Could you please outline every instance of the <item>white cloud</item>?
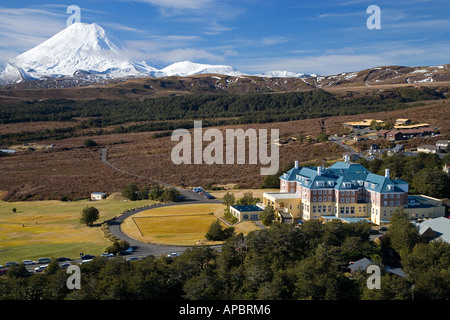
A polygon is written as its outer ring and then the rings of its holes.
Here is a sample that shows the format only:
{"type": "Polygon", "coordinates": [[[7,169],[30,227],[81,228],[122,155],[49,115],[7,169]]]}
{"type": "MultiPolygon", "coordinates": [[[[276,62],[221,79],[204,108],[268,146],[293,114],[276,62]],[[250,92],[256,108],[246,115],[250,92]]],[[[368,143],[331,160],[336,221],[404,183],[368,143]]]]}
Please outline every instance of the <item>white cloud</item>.
{"type": "Polygon", "coordinates": [[[266,37],[262,38],[262,44],[267,45],[273,45],[288,42],[290,39],[286,37],[282,36],[276,36],[272,37],[266,37]]]}
{"type": "Polygon", "coordinates": [[[48,10],[32,8],[19,8],[15,9],[7,8],[0,8],[0,55],[3,60],[7,60],[41,43],[58,32],[65,28],[67,16],[64,12],[60,14],[48,10]]]}
{"type": "Polygon", "coordinates": [[[207,61],[213,63],[220,63],[226,60],[223,55],[215,54],[206,50],[202,49],[189,48],[183,49],[180,48],[171,50],[151,53],[146,54],[146,57],[151,61],[155,61],[162,64],[170,64],[176,62],[188,60],[194,62],[202,62],[207,61]]]}

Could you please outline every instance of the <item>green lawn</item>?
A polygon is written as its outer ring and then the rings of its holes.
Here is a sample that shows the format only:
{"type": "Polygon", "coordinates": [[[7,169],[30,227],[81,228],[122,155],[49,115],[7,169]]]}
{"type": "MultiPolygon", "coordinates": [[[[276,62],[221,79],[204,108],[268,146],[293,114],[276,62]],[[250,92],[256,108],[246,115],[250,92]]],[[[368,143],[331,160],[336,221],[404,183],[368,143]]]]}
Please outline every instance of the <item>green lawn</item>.
{"type": "Polygon", "coordinates": [[[10,261],[20,262],[26,259],[36,259],[40,257],[57,257],[62,256],[77,258],[81,252],[97,255],[101,254],[111,242],[104,237],[99,225],[104,221],[118,215],[126,210],[152,204],[156,201],[146,200],[133,202],[124,200],[120,198],[92,202],[88,200],[75,201],[71,202],[52,201],[0,202],[0,264],[10,261]],[[100,211],[100,218],[97,222],[98,226],[89,228],[79,222],[82,209],[87,206],[95,206],[100,211]],[[11,211],[16,208],[16,213],[11,211]]]}
{"type": "Polygon", "coordinates": [[[148,243],[146,242],[174,245],[194,245],[200,241],[204,244],[215,244],[215,242],[206,241],[204,236],[213,222],[217,220],[217,217],[208,213],[223,214],[225,206],[223,204],[211,203],[209,204],[185,204],[181,205],[156,208],[141,212],[126,219],[122,225],[122,230],[131,237],[143,242],[148,243]]]}

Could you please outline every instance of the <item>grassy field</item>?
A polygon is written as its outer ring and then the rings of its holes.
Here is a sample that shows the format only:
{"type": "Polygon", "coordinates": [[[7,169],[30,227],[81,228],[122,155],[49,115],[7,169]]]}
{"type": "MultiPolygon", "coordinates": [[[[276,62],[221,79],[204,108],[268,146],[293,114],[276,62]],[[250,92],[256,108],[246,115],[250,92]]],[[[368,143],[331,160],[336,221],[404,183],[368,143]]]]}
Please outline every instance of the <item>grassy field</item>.
{"type": "MultiPolygon", "coordinates": [[[[221,243],[221,242],[206,241],[205,236],[212,222],[216,221],[217,218],[223,217],[225,206],[222,204],[190,204],[164,207],[147,210],[132,216],[124,221],[121,230],[133,238],[146,243],[153,243],[173,245],[195,245],[200,244],[211,245],[221,243]]],[[[240,233],[247,234],[252,231],[261,229],[254,221],[245,221],[234,226],[236,234],[240,233]]],[[[227,227],[223,222],[222,227],[227,227]]]]}
{"type": "Polygon", "coordinates": [[[133,202],[125,201],[120,197],[111,197],[113,198],[95,202],[84,200],[71,202],[49,201],[0,202],[0,264],[10,261],[20,262],[25,259],[36,259],[40,257],[57,257],[62,256],[77,258],[81,252],[97,255],[102,253],[111,242],[105,238],[100,228],[102,222],[115,216],[126,210],[156,203],[150,200],[133,202]],[[82,209],[87,206],[95,206],[100,211],[100,217],[96,226],[89,228],[79,222],[82,209]],[[15,214],[12,209],[16,208],[15,214]]]}
{"type": "Polygon", "coordinates": [[[200,242],[204,244],[214,244],[215,242],[206,241],[204,236],[212,223],[217,219],[216,215],[223,215],[224,205],[211,203],[212,204],[191,204],[171,206],[151,209],[137,214],[125,220],[122,225],[122,230],[130,236],[140,241],[148,243],[149,242],[154,243],[176,245],[194,245],[200,242]],[[214,212],[214,215],[209,214],[214,212]]]}

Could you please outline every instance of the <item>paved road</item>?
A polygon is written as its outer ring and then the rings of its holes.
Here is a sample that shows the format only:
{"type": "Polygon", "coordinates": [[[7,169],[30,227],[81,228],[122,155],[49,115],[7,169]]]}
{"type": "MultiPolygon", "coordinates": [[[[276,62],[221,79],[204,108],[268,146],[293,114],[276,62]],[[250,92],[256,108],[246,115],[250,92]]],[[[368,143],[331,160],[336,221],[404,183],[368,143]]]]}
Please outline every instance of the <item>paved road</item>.
{"type": "MultiPolygon", "coordinates": [[[[218,200],[206,199],[201,195],[188,190],[176,187],[166,183],[135,174],[127,172],[116,167],[107,161],[107,148],[101,148],[101,161],[113,169],[119,172],[140,178],[147,179],[165,186],[168,187],[177,189],[184,197],[184,201],[165,204],[156,205],[149,208],[142,208],[127,212],[119,216],[110,226],[110,232],[119,239],[127,241],[135,250],[132,255],[135,256],[142,256],[153,255],[155,256],[167,254],[175,252],[178,253],[183,252],[191,246],[176,246],[156,244],[147,243],[143,243],[132,238],[122,232],[121,227],[122,222],[129,217],[139,212],[159,207],[179,205],[195,203],[197,204],[202,203],[222,203],[218,200]]],[[[211,248],[221,251],[221,245],[211,246],[211,248]]]]}

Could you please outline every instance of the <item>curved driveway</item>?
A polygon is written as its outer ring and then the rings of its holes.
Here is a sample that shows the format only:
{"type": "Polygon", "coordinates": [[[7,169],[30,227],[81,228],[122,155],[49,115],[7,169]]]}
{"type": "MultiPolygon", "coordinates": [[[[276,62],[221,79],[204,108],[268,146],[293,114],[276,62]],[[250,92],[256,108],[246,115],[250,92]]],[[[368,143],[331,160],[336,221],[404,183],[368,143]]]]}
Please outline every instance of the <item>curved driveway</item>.
{"type": "MultiPolygon", "coordinates": [[[[121,226],[122,222],[129,217],[137,213],[159,207],[179,205],[195,203],[195,204],[208,203],[221,203],[221,200],[209,200],[202,197],[202,196],[191,191],[180,188],[152,179],[127,172],[116,167],[107,161],[107,148],[101,148],[101,161],[113,169],[119,172],[140,178],[148,179],[168,187],[177,189],[184,197],[184,201],[164,204],[160,204],[149,207],[141,208],[126,212],[117,217],[110,225],[110,232],[119,239],[127,241],[135,250],[133,253],[134,256],[160,255],[175,252],[180,253],[193,246],[179,246],[167,245],[148,243],[144,243],[130,237],[121,231],[121,226]]],[[[214,249],[220,250],[222,246],[221,245],[209,246],[214,249]]]]}

